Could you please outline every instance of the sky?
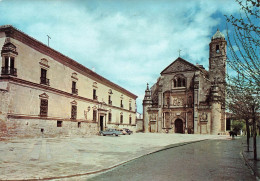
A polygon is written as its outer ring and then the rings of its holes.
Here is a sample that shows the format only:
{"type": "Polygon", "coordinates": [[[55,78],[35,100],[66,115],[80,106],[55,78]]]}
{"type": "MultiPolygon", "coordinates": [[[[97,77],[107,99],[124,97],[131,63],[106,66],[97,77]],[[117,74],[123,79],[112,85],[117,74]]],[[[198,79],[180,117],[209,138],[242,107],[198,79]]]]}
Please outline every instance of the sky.
{"type": "Polygon", "coordinates": [[[203,65],[208,71],[209,45],[211,38],[218,29],[225,34],[226,22],[224,15],[234,14],[238,13],[239,8],[235,0],[119,0],[19,0],[0,0],[0,25],[5,25],[9,24],[31,36],[45,44],[48,43],[47,34],[51,37],[49,45],[52,48],[73,59],[111,81],[128,90],[138,96],[137,101],[137,111],[142,113],[142,104],[147,82],[151,86],[155,83],[160,75],[161,71],[179,57],[179,50],[181,50],[180,56],[193,64],[197,63],[203,65]]]}

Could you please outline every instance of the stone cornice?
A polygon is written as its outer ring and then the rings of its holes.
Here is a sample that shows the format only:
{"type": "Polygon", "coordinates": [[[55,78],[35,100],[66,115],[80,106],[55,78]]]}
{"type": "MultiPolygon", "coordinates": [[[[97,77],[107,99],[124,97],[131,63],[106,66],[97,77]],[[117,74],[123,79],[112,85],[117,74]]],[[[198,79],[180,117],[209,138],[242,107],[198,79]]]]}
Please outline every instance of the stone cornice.
{"type": "Polygon", "coordinates": [[[46,55],[61,63],[82,74],[89,77],[90,76],[101,83],[103,83],[116,90],[118,90],[123,93],[134,99],[138,98],[137,97],[136,95],[119,86],[100,75],[92,71],[81,64],[66,56],[35,39],[26,34],[10,25],[3,25],[5,26],[0,26],[0,32],[5,32],[6,36],[17,40],[38,51],[41,53],[46,55]]]}

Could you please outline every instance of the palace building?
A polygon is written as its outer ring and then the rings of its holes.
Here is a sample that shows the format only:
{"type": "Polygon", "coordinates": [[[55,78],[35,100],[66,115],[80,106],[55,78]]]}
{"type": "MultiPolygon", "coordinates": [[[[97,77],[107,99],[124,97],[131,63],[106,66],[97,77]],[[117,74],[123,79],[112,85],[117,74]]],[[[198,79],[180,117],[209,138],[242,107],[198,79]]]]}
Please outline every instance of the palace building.
{"type": "Polygon", "coordinates": [[[49,136],[66,135],[77,135],[96,134],[101,130],[108,128],[121,128],[125,127],[135,131],[136,121],[136,100],[137,96],[87,68],[77,62],[53,49],[38,41],[10,25],[0,26],[0,48],[1,52],[0,89],[0,136],[39,136],[44,134],[49,136]]]}
{"type": "Polygon", "coordinates": [[[157,81],[150,89],[148,84],[143,101],[143,123],[142,127],[144,132],[155,132],[199,134],[224,134],[226,129],[225,103],[225,93],[226,55],[226,47],[227,43],[223,34],[218,29],[209,44],[209,71],[205,70],[202,65],[195,65],[179,57],[161,72],[161,76],[157,80],[157,81]]]}

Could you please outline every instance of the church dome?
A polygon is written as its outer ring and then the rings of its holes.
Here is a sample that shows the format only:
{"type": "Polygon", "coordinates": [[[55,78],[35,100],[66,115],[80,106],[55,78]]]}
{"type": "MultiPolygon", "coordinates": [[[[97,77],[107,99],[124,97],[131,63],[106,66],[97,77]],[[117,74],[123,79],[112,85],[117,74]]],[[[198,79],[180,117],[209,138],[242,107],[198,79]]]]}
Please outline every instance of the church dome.
{"type": "Polygon", "coordinates": [[[212,38],[212,39],[223,38],[225,39],[224,33],[223,35],[219,30],[219,28],[217,31],[212,38]]]}

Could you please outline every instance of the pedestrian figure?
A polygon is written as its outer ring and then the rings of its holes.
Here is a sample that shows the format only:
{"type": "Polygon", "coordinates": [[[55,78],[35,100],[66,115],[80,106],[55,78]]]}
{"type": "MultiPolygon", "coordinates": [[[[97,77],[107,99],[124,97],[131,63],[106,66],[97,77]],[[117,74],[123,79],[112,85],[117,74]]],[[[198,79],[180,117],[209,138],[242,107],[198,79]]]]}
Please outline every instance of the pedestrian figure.
{"type": "Polygon", "coordinates": [[[231,137],[232,135],[232,139],[234,139],[234,136],[237,136],[237,133],[234,131],[230,131],[229,133],[231,137]]]}

